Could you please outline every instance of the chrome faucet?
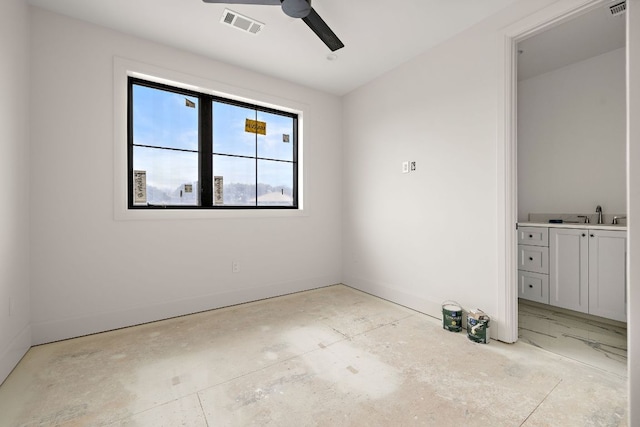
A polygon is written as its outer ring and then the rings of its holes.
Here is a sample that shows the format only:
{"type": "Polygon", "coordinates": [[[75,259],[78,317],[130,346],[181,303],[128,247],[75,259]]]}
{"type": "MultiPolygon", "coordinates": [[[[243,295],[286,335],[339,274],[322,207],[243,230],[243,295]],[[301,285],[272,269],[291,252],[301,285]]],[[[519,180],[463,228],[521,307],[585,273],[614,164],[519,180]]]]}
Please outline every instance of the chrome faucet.
{"type": "Polygon", "coordinates": [[[588,215],[579,215],[576,217],[580,218],[584,218],[584,223],[586,224],[590,223],[590,219],[588,215]]]}
{"type": "Polygon", "coordinates": [[[603,224],[602,208],[599,204],[596,208],[596,212],[598,215],[598,219],[597,224],[603,224]]]}
{"type": "Polygon", "coordinates": [[[613,218],[612,225],[618,225],[619,223],[618,221],[621,219],[626,219],[626,216],[614,216],[613,218]]]}

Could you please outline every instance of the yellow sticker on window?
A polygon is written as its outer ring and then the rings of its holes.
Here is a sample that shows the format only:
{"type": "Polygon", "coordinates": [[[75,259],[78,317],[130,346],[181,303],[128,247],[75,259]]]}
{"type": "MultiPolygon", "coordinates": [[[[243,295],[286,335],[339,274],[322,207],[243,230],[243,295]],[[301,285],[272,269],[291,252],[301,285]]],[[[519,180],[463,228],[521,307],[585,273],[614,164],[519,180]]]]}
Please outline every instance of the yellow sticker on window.
{"type": "Polygon", "coordinates": [[[245,126],[245,131],[250,133],[254,133],[264,135],[266,135],[266,122],[256,121],[257,120],[246,119],[245,126]]]}

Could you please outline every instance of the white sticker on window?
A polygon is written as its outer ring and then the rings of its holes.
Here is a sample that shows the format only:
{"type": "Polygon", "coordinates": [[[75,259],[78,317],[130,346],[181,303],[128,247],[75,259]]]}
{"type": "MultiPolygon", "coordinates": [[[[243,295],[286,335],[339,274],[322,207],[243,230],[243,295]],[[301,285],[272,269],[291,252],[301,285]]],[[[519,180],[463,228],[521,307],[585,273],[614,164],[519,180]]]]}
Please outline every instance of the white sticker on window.
{"type": "Polygon", "coordinates": [[[134,170],[133,191],[134,189],[134,204],[146,204],[147,202],[146,174],[146,171],[138,171],[134,170]]]}
{"type": "Polygon", "coordinates": [[[290,142],[290,138],[289,134],[283,134],[283,141],[284,143],[288,143],[290,142]]]}
{"type": "Polygon", "coordinates": [[[224,204],[223,189],[223,177],[221,176],[214,176],[214,202],[216,205],[220,205],[224,204]]]}
{"type": "Polygon", "coordinates": [[[184,192],[187,193],[192,193],[193,191],[193,185],[191,184],[184,184],[184,192]]]}

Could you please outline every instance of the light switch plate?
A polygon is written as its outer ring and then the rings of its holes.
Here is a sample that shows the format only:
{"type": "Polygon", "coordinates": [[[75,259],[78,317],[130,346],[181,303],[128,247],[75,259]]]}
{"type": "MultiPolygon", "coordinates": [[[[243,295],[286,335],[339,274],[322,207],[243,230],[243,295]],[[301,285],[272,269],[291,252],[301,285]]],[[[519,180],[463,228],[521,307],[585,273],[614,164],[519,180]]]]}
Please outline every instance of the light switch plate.
{"type": "Polygon", "coordinates": [[[402,163],[402,173],[409,173],[409,163],[410,162],[406,161],[402,163]]]}

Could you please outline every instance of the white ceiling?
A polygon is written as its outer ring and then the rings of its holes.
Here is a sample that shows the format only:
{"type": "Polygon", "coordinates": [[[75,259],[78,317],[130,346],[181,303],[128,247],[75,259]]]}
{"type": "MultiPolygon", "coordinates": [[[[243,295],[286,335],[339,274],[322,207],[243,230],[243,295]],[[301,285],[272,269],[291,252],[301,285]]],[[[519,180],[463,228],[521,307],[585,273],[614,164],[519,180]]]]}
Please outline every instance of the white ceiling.
{"type": "Polygon", "coordinates": [[[405,62],[432,47],[448,39],[518,0],[348,0],[314,0],[312,6],[346,45],[336,52],[337,59],[333,61],[326,60],[330,51],[302,21],[286,16],[278,6],[209,4],[199,0],[28,0],[30,4],[137,36],[189,51],[221,61],[338,95],[347,93],[405,62]],[[265,28],[257,35],[250,35],[219,22],[225,7],[266,24],[265,28]]]}
{"type": "Polygon", "coordinates": [[[518,59],[518,79],[522,80],[536,76],[625,46],[625,15],[612,16],[608,6],[617,2],[609,2],[603,6],[554,27],[519,43],[518,49],[522,51],[518,59]]]}

